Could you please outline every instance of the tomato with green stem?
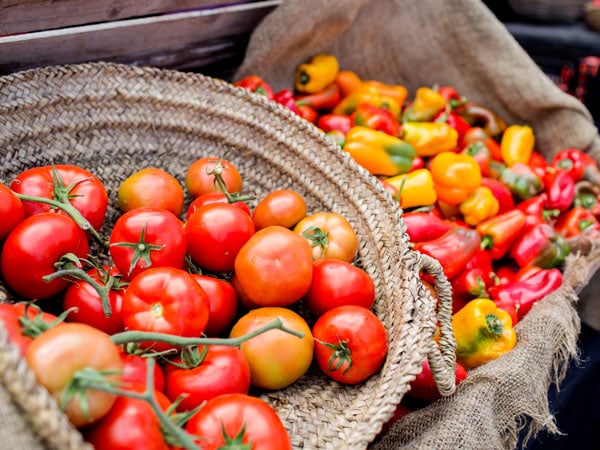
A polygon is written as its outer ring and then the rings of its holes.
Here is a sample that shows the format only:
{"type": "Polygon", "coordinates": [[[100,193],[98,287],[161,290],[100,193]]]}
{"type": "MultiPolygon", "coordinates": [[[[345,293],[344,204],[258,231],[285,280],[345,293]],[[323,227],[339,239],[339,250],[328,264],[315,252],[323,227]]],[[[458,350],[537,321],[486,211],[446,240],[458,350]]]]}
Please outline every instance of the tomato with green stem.
{"type": "Polygon", "coordinates": [[[313,339],[310,328],[304,319],[297,313],[288,308],[278,307],[261,307],[253,310],[240,317],[233,327],[230,333],[230,338],[236,338],[256,330],[278,318],[283,322],[284,326],[302,334],[301,338],[295,335],[279,330],[270,330],[248,340],[241,344],[241,349],[249,363],[251,372],[251,385],[258,388],[270,390],[282,389],[290,385],[306,373],[311,364],[313,355],[313,339]]]}
{"type": "Polygon", "coordinates": [[[92,423],[105,415],[111,408],[115,400],[115,395],[85,386],[75,389],[71,382],[78,371],[85,368],[92,368],[102,372],[107,383],[118,383],[121,379],[122,363],[119,353],[119,349],[111,340],[107,334],[86,324],[74,323],[65,323],[60,326],[52,328],[39,335],[28,347],[24,356],[25,360],[34,373],[39,384],[47,389],[60,405],[71,422],[78,427],[92,423]]]}
{"type": "Polygon", "coordinates": [[[364,381],[378,371],[384,362],[387,354],[388,342],[386,329],[380,319],[368,309],[358,305],[345,305],[331,309],[317,319],[312,328],[315,344],[315,359],[322,372],[332,379],[344,384],[356,384],[364,381]]]}
{"type": "MultiPolygon", "coordinates": [[[[125,350],[121,349],[120,354],[123,365],[123,369],[122,382],[126,385],[134,385],[146,383],[147,378],[147,373],[148,367],[146,363],[146,359],[141,352],[139,353],[130,353],[125,350]]],[[[165,381],[164,372],[160,365],[156,364],[154,366],[153,380],[154,382],[154,389],[160,392],[164,392],[165,381]]]]}
{"type": "Polygon", "coordinates": [[[145,207],[132,210],[120,216],[115,223],[110,236],[110,255],[119,272],[129,281],[138,274],[152,267],[169,267],[182,268],[185,264],[186,248],[185,233],[183,223],[172,213],[164,209],[158,208],[145,207]]]}
{"type": "Polygon", "coordinates": [[[87,257],[89,250],[89,246],[86,234],[71,218],[65,215],[46,212],[28,217],[17,225],[7,237],[4,243],[0,260],[0,266],[3,278],[7,286],[21,296],[30,299],[45,299],[53,296],[65,290],[69,286],[69,282],[61,276],[48,281],[43,278],[50,275],[62,268],[80,266],[79,259],[87,257]]]}
{"type": "Polygon", "coordinates": [[[152,207],[166,209],[176,216],[180,215],[183,209],[184,199],[184,191],[178,180],[168,172],[162,169],[153,167],[148,167],[137,171],[125,179],[120,185],[117,194],[118,206],[123,213],[137,208],[146,207],[152,207]]]}
{"type": "MultiPolygon", "coordinates": [[[[75,165],[51,165],[30,168],[18,174],[10,186],[11,190],[19,194],[57,200],[62,203],[69,203],[78,210],[94,229],[99,230],[103,224],[108,204],[108,194],[103,184],[97,177],[87,170],[75,165]]],[[[25,200],[23,204],[26,216],[55,210],[50,204],[25,200]]]]}
{"type": "Polygon", "coordinates": [[[194,198],[206,193],[216,191],[235,193],[236,192],[241,192],[243,184],[242,178],[236,166],[228,160],[216,157],[203,157],[193,162],[188,168],[185,178],[185,184],[190,195],[194,198]],[[218,183],[215,177],[215,173],[222,178],[222,184],[218,183]]]}
{"type": "Polygon", "coordinates": [[[218,448],[244,448],[249,447],[262,450],[292,450],[290,438],[281,420],[272,406],[257,397],[236,393],[221,395],[210,400],[190,419],[186,426],[186,430],[190,435],[198,436],[196,442],[202,450],[210,450],[218,448]]]}
{"type": "MultiPolygon", "coordinates": [[[[123,324],[127,330],[131,330],[172,334],[185,337],[196,337],[202,334],[208,321],[209,313],[209,302],[206,293],[187,271],[172,267],[158,267],[146,270],[133,278],[123,297],[122,310],[123,324]]],[[[139,347],[161,351],[173,348],[166,343],[147,341],[141,343],[139,347]]]]}
{"type": "Polygon", "coordinates": [[[90,269],[87,273],[101,288],[105,289],[111,312],[111,316],[107,317],[99,294],[96,287],[84,280],[75,281],[66,290],[63,297],[63,309],[74,308],[68,317],[68,321],[85,323],[101,330],[108,334],[112,334],[123,331],[124,327],[122,322],[121,313],[122,299],[127,283],[121,280],[122,276],[116,267],[102,266],[90,269]]]}
{"type": "Polygon", "coordinates": [[[347,262],[353,262],[358,252],[359,242],[357,234],[347,219],[341,214],[334,212],[318,212],[307,216],[303,219],[294,227],[294,231],[300,235],[308,241],[312,248],[312,254],[314,259],[320,259],[329,258],[340,259],[347,262]]]}
{"type": "Polygon", "coordinates": [[[208,336],[218,336],[228,331],[234,320],[237,312],[238,304],[238,300],[236,292],[233,286],[228,282],[224,280],[213,276],[197,274],[192,274],[193,278],[202,288],[207,294],[209,306],[209,318],[204,333],[208,336]]]}
{"type": "Polygon", "coordinates": [[[247,394],[250,388],[250,366],[241,349],[234,346],[214,345],[183,349],[183,356],[169,360],[165,366],[165,391],[169,399],[173,401],[182,396],[178,409],[184,411],[188,411],[198,407],[204,402],[219,395],[230,393],[240,393],[247,394]]]}
{"type": "Polygon", "coordinates": [[[186,220],[189,220],[190,216],[199,209],[203,205],[219,203],[230,203],[235,206],[239,208],[243,211],[249,215],[252,215],[249,206],[243,201],[238,200],[231,202],[226,195],[222,192],[210,192],[201,195],[195,198],[190,204],[186,212],[186,220]]]}
{"type": "Polygon", "coordinates": [[[0,184],[0,216],[3,220],[0,220],[0,242],[5,238],[14,227],[24,219],[25,215],[24,207],[21,201],[7,186],[0,184]]]}

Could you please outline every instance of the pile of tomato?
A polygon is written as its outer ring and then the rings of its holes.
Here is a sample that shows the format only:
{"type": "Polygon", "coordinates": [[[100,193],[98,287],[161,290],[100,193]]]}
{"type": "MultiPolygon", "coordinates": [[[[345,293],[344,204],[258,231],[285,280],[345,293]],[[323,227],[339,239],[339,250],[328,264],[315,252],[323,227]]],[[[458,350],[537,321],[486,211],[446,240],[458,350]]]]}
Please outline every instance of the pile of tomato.
{"type": "Polygon", "coordinates": [[[275,410],[256,394],[285,388],[304,376],[312,365],[335,382],[356,385],[379,371],[387,354],[387,331],[371,309],[376,297],[373,279],[357,263],[359,240],[348,219],[332,211],[308,211],[304,197],[290,189],[272,191],[259,200],[252,197],[235,165],[217,155],[193,161],[182,180],[156,166],[138,169],[118,187],[118,217],[112,224],[105,221],[110,197],[102,181],[86,168],[72,165],[37,166],[21,172],[7,185],[0,185],[1,282],[14,302],[0,305],[0,319],[41,385],[46,387],[87,441],[97,448],[220,448],[227,443],[253,443],[255,449],[291,449],[290,438],[275,410]]]}

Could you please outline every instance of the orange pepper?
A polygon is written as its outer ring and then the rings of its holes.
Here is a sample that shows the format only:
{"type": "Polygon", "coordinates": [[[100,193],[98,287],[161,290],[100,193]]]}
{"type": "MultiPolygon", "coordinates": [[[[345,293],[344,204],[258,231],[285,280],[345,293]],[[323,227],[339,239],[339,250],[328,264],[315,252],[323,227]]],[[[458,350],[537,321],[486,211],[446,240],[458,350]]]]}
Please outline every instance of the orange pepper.
{"type": "Polygon", "coordinates": [[[334,82],[338,87],[342,98],[346,97],[355,91],[361,86],[362,82],[361,78],[354,72],[349,70],[340,70],[335,78],[334,82]]]}
{"type": "Polygon", "coordinates": [[[407,90],[404,86],[400,85],[392,85],[388,84],[375,80],[368,80],[363,82],[363,85],[375,87],[378,91],[383,97],[392,98],[396,101],[398,105],[403,105],[407,97],[407,90]]]}
{"type": "Polygon", "coordinates": [[[464,217],[465,222],[471,226],[475,226],[481,222],[496,215],[499,210],[499,202],[488,187],[484,186],[479,186],[460,204],[459,208],[464,217]]]}
{"type": "Polygon", "coordinates": [[[351,115],[361,103],[367,103],[380,108],[384,108],[389,110],[396,119],[400,116],[401,106],[394,98],[386,95],[382,95],[378,89],[372,85],[362,83],[360,87],[352,93],[341,100],[332,112],[335,114],[351,115]]]}
{"type": "Polygon", "coordinates": [[[476,160],[470,155],[451,152],[441,152],[434,157],[431,161],[430,168],[438,198],[442,201],[452,205],[457,205],[465,201],[471,192],[475,191],[481,184],[481,174],[480,167],[476,160]]]}

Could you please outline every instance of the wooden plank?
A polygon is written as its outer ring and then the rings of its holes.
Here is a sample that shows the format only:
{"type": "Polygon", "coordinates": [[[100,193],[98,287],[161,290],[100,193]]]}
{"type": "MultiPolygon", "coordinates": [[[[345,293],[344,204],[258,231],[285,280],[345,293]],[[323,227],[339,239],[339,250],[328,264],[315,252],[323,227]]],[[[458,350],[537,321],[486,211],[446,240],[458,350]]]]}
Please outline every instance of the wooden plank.
{"type": "MultiPolygon", "coordinates": [[[[236,37],[246,37],[266,15],[279,4],[282,0],[265,1],[241,4],[134,19],[9,36],[0,37],[0,75],[24,69],[48,65],[77,63],[104,60],[138,64],[146,63],[148,55],[152,56],[155,65],[162,67],[171,67],[166,64],[159,64],[161,58],[165,61],[181,52],[193,50],[198,55],[203,47],[212,48],[219,45],[227,47],[226,41],[236,43],[236,37]]],[[[244,48],[238,48],[238,52],[244,52],[244,48]]]]}
{"type": "Polygon", "coordinates": [[[253,1],[209,0],[106,0],[0,0],[0,35],[4,35],[46,30],[64,27],[154,15],[162,13],[218,6],[235,3],[249,3],[253,1]]]}

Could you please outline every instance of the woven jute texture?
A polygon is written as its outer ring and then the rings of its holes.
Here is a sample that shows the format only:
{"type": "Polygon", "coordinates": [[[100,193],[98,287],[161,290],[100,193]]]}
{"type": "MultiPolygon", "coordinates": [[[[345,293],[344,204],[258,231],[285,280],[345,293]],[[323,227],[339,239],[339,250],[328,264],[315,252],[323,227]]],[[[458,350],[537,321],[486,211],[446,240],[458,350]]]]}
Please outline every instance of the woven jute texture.
{"type": "MultiPolygon", "coordinates": [[[[343,386],[327,379],[315,367],[288,389],[262,395],[273,404],[287,427],[295,448],[352,449],[366,448],[392,414],[427,355],[443,389],[447,394],[454,390],[453,370],[455,345],[450,323],[450,288],[437,261],[410,251],[400,210],[380,184],[313,126],[274,102],[223,81],[201,75],[100,63],[37,69],[0,78],[0,179],[8,183],[19,171],[38,165],[73,163],[85,167],[101,179],[109,192],[110,206],[102,232],[105,236],[118,216],[116,197],[118,186],[128,176],[143,167],[160,167],[183,181],[188,165],[202,156],[223,156],[237,166],[244,180],[244,193],[252,193],[256,198],[250,206],[274,189],[291,188],[305,197],[309,212],[335,211],[347,217],[360,239],[359,263],[374,280],[376,291],[375,313],[383,320],[389,335],[389,354],[380,373],[359,386],[343,386]],[[439,306],[418,279],[421,270],[433,275],[442,300],[439,306]],[[437,321],[441,322],[443,335],[440,346],[432,346],[437,321]]],[[[35,381],[0,327],[0,433],[19,443],[11,448],[30,449],[44,447],[58,449],[81,448],[81,438],[35,381]]]]}
{"type": "MultiPolygon", "coordinates": [[[[495,111],[509,123],[529,124],[535,131],[537,149],[549,159],[560,149],[575,147],[588,151],[596,160],[600,160],[600,140],[589,111],[577,100],[560,91],[536,65],[483,3],[477,0],[422,0],[418,2],[403,0],[341,0],[334,2],[284,0],[254,31],[242,65],[235,78],[251,74],[260,75],[277,89],[292,87],[295,68],[318,52],[335,54],[342,68],[352,70],[364,79],[374,79],[407,87],[411,99],[419,86],[452,85],[463,95],[495,111]]],[[[576,342],[581,320],[576,308],[588,313],[581,318],[593,321],[596,328],[600,327],[599,295],[579,299],[577,294],[589,281],[599,266],[599,253],[592,245],[572,254],[565,266],[564,284],[559,291],[541,301],[517,327],[518,341],[515,349],[497,360],[470,372],[468,381],[458,387],[454,395],[408,416],[394,425],[389,432],[372,444],[372,448],[380,450],[401,448],[420,449],[487,449],[512,448],[517,445],[519,432],[532,435],[541,428],[556,431],[552,415],[548,408],[547,391],[550,384],[561,380],[566,363],[577,356],[576,342]]]]}

